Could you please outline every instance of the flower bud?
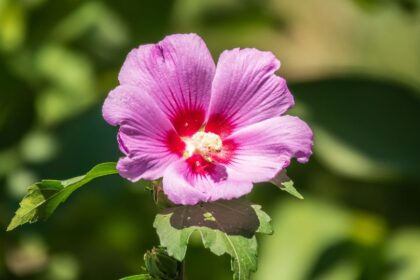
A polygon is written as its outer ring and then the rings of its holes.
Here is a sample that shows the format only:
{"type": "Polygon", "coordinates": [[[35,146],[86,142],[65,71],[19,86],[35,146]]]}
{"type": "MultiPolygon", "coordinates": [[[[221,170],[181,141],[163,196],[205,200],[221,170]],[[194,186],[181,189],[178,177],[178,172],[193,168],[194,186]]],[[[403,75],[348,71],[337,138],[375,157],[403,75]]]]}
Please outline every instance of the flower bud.
{"type": "Polygon", "coordinates": [[[182,264],[178,261],[168,255],[165,249],[161,248],[154,248],[151,250],[146,252],[144,256],[145,265],[148,272],[153,278],[161,280],[175,280],[179,279],[182,264]]]}

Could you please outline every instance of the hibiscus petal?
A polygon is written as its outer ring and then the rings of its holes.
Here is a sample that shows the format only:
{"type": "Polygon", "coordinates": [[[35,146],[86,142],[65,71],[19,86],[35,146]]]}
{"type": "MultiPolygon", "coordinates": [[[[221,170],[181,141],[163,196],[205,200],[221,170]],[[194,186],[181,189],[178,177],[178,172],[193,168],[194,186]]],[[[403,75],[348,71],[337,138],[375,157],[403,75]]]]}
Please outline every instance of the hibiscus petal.
{"type": "Polygon", "coordinates": [[[103,117],[110,125],[120,125],[118,137],[119,146],[121,150],[126,156],[118,162],[117,168],[122,176],[132,181],[136,181],[142,178],[152,180],[156,179],[162,176],[165,168],[173,162],[179,159],[180,155],[171,150],[171,143],[168,142],[170,136],[176,134],[171,123],[159,108],[152,98],[143,92],[138,87],[129,85],[119,86],[110,92],[103,105],[103,117]]]}
{"type": "Polygon", "coordinates": [[[178,159],[172,155],[168,154],[163,155],[166,159],[156,157],[158,155],[154,153],[144,153],[139,155],[125,157],[120,159],[117,164],[117,169],[120,175],[125,178],[133,182],[137,182],[141,179],[150,180],[155,180],[162,177],[166,169],[170,164],[178,159]]]}
{"type": "Polygon", "coordinates": [[[211,86],[215,70],[215,64],[203,40],[195,34],[179,34],[168,36],[157,44],[143,45],[129,53],[119,75],[120,84],[130,84],[139,86],[151,95],[172,122],[180,136],[192,135],[201,127],[204,121],[210,98],[211,86]]]}
{"type": "Polygon", "coordinates": [[[228,174],[229,178],[241,178],[255,183],[269,181],[281,170],[287,167],[290,163],[291,158],[296,158],[299,162],[304,163],[308,161],[312,151],[313,139],[313,135],[311,130],[306,123],[296,117],[290,116],[282,116],[269,119],[246,127],[239,130],[226,139],[235,142],[237,147],[231,161],[227,164],[228,174]]]}
{"type": "Polygon", "coordinates": [[[232,180],[227,177],[226,168],[221,165],[216,166],[212,171],[206,174],[197,174],[191,171],[191,166],[184,160],[179,160],[166,169],[163,179],[163,188],[164,192],[173,203],[187,205],[193,205],[202,202],[206,202],[215,201],[221,199],[231,199],[240,197],[250,192],[252,188],[252,183],[250,182],[239,180],[232,180]]]}
{"type": "Polygon", "coordinates": [[[234,49],[222,53],[219,59],[212,87],[212,95],[208,115],[208,123],[205,130],[217,133],[223,137],[228,135],[233,131],[245,126],[270,118],[281,115],[294,105],[294,100],[286,85],[286,81],[282,78],[275,75],[275,71],[279,69],[280,63],[271,52],[264,52],[253,49],[234,49]]]}

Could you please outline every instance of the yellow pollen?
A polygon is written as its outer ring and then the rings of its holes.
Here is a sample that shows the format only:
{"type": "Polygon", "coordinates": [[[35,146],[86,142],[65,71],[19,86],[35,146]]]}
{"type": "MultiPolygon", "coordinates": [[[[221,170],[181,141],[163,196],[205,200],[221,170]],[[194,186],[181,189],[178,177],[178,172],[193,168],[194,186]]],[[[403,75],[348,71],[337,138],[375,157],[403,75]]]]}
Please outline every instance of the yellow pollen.
{"type": "Polygon", "coordinates": [[[200,132],[195,133],[191,138],[183,139],[186,144],[186,148],[184,154],[185,157],[189,157],[194,154],[199,154],[203,156],[206,160],[211,161],[211,155],[220,152],[223,146],[221,138],[217,134],[209,132],[200,132]]]}

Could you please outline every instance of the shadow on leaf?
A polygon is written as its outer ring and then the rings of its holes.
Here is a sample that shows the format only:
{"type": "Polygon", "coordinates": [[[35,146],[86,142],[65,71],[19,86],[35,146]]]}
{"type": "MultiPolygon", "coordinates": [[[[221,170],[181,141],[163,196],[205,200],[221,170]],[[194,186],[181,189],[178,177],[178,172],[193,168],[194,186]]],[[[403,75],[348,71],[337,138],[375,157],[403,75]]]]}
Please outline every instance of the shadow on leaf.
{"type": "Polygon", "coordinates": [[[185,205],[169,208],[162,211],[162,214],[168,214],[172,213],[170,220],[172,226],[177,229],[182,229],[194,226],[202,227],[203,226],[213,229],[217,229],[230,235],[239,235],[250,239],[255,233],[259,227],[260,224],[256,213],[250,202],[243,199],[236,199],[227,201],[223,200],[209,203],[203,203],[191,206],[185,205]]]}

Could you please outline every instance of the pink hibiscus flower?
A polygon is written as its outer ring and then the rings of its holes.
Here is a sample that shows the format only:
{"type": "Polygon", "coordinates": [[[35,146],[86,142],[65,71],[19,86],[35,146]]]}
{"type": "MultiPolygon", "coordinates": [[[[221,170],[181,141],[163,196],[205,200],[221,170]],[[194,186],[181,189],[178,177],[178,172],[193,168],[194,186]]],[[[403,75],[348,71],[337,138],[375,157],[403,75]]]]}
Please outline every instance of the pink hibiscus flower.
{"type": "Polygon", "coordinates": [[[110,92],[103,106],[103,117],[111,125],[120,126],[118,134],[119,149],[126,155],[119,160],[117,167],[120,175],[134,182],[141,179],[154,180],[163,177],[163,190],[170,200],[177,204],[192,204],[239,197],[250,192],[254,183],[269,181],[288,166],[292,157],[302,163],[307,162],[311,154],[313,136],[310,128],[297,117],[282,115],[295,104],[284,79],[275,75],[275,71],[279,69],[280,63],[271,52],[264,52],[254,49],[235,49],[222,52],[216,66],[203,40],[195,34],[178,34],[169,36],[157,44],[142,45],[129,53],[119,74],[120,85],[110,92]]]}

